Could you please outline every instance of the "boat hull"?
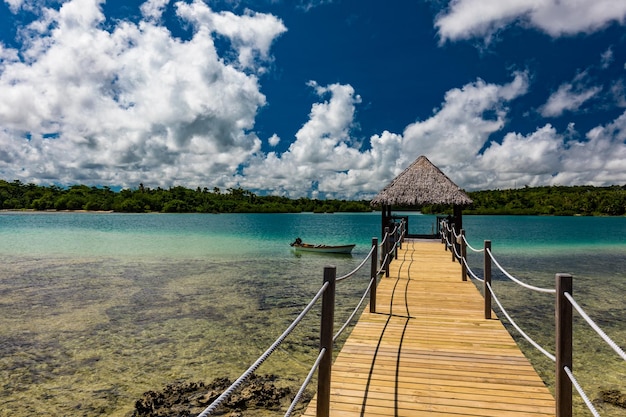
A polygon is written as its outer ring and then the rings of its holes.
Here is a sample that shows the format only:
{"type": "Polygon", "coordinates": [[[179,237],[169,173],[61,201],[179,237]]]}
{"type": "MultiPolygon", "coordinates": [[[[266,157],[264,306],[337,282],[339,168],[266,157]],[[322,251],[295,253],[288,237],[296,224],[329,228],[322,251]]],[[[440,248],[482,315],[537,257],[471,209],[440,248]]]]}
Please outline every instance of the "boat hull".
{"type": "Polygon", "coordinates": [[[354,244],[348,245],[344,245],[334,246],[326,245],[294,244],[293,246],[296,251],[301,251],[323,253],[335,253],[350,254],[352,250],[355,246],[354,244]]]}

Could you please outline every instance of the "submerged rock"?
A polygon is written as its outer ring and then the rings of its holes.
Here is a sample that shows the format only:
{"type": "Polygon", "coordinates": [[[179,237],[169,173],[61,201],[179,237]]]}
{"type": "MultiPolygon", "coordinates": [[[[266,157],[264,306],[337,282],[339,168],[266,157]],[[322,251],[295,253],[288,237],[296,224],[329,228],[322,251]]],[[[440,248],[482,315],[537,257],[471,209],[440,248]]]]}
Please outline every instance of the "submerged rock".
{"type": "MultiPolygon", "coordinates": [[[[228,378],[217,378],[209,386],[201,382],[179,382],[167,385],[161,392],[149,391],[144,393],[141,399],[137,400],[132,417],[165,417],[178,416],[183,417],[194,416],[200,413],[224,392],[232,383],[228,378]]],[[[279,387],[276,384],[278,378],[272,375],[259,376],[253,375],[224,402],[216,415],[228,415],[232,417],[240,416],[244,410],[250,411],[255,410],[263,411],[270,410],[280,410],[283,406],[287,407],[294,395],[290,387],[279,387]]],[[[245,415],[253,415],[247,411],[245,415]]],[[[310,395],[305,400],[310,400],[310,395]]]]}
{"type": "Polygon", "coordinates": [[[626,408],[626,394],[622,394],[620,390],[605,390],[600,392],[600,398],[604,403],[608,403],[622,408],[626,408]]]}

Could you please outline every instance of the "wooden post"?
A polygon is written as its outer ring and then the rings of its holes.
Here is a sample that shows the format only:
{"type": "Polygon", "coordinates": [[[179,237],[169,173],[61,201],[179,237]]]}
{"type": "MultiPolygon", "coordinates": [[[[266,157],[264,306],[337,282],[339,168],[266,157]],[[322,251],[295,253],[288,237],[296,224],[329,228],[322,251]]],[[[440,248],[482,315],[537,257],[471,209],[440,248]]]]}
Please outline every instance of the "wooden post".
{"type": "Polygon", "coordinates": [[[378,240],[375,236],[372,240],[372,247],[371,268],[371,272],[370,277],[372,284],[370,291],[370,313],[376,313],[376,296],[378,269],[378,240]]]}
{"type": "Polygon", "coordinates": [[[394,235],[393,248],[394,246],[394,259],[398,260],[398,249],[399,245],[398,242],[400,234],[400,228],[398,227],[394,227],[395,232],[394,235]]]}
{"type": "Polygon", "coordinates": [[[491,270],[492,263],[490,254],[491,248],[491,240],[484,240],[484,280],[483,284],[484,302],[484,315],[485,319],[491,319],[492,303],[492,297],[490,288],[492,275],[491,270]]]}
{"type": "Polygon", "coordinates": [[[556,386],[555,390],[556,404],[556,417],[572,417],[572,384],[564,369],[565,366],[572,370],[573,355],[572,348],[573,337],[572,314],[572,305],[563,294],[568,293],[573,296],[573,279],[571,275],[567,274],[556,274],[556,302],[555,308],[556,330],[556,386]]]}
{"type": "Polygon", "coordinates": [[[450,230],[449,241],[450,242],[451,258],[451,259],[453,263],[456,259],[455,249],[456,245],[455,240],[454,234],[455,236],[455,230],[453,226],[450,230]]]}
{"type": "Polygon", "coordinates": [[[460,235],[461,255],[462,277],[462,281],[467,281],[467,262],[466,264],[467,258],[466,260],[467,254],[467,246],[465,240],[465,230],[461,228],[460,235]]]}
{"type": "Polygon", "coordinates": [[[389,256],[390,254],[390,247],[391,237],[389,234],[389,227],[385,227],[385,236],[387,237],[385,241],[384,249],[383,258],[385,261],[385,276],[388,277],[390,276],[390,261],[391,261],[389,256]]]}
{"type": "Polygon", "coordinates": [[[336,266],[328,266],[324,268],[324,283],[329,283],[327,288],[322,297],[322,310],[320,336],[320,350],[327,349],[320,363],[318,371],[318,384],[316,414],[317,417],[329,417],[331,373],[333,350],[333,336],[334,314],[335,294],[336,266]]]}

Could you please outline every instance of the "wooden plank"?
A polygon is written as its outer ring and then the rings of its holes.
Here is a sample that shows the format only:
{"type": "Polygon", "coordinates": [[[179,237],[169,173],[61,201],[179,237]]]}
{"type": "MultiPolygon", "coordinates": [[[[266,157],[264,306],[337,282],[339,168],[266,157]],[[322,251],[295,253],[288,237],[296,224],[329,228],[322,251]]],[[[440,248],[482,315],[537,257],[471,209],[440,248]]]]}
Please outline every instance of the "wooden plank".
{"type": "MultiPolygon", "coordinates": [[[[512,416],[555,416],[555,399],[499,320],[485,320],[483,298],[472,282],[461,280],[461,267],[439,243],[405,241],[397,259],[391,263],[390,277],[381,279],[377,287],[377,306],[374,314],[367,307],[335,360],[332,373],[330,415],[335,417],[372,416],[512,416]]],[[[303,416],[316,416],[316,398],[313,398],[303,416]]]]}

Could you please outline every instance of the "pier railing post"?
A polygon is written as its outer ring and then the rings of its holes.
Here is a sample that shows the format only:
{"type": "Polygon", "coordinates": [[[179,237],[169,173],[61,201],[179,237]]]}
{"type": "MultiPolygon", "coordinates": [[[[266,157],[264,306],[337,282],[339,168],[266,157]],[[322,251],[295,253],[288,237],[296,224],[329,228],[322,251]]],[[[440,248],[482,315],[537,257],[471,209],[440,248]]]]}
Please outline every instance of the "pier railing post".
{"type": "Polygon", "coordinates": [[[318,382],[316,412],[316,417],[329,417],[331,372],[333,351],[333,335],[335,296],[336,266],[328,266],[324,268],[324,283],[330,283],[323,295],[322,300],[322,309],[320,335],[320,350],[325,349],[325,353],[320,363],[318,371],[318,382]]]}
{"type": "Polygon", "coordinates": [[[448,240],[450,243],[450,252],[452,255],[452,262],[456,261],[456,253],[454,253],[454,248],[456,248],[456,243],[454,239],[454,227],[451,227],[450,230],[450,234],[448,238],[448,240]]]}
{"type": "Polygon", "coordinates": [[[465,239],[465,230],[461,228],[459,240],[460,238],[461,257],[460,262],[461,260],[462,281],[467,281],[467,259],[466,261],[467,253],[467,247],[465,239]]]}
{"type": "Polygon", "coordinates": [[[383,258],[385,262],[384,267],[385,265],[385,276],[388,277],[390,276],[390,253],[391,241],[391,237],[389,233],[389,227],[385,227],[385,234],[386,238],[384,247],[384,251],[383,258]]]}
{"type": "Polygon", "coordinates": [[[400,233],[400,229],[399,227],[395,227],[394,230],[395,230],[394,235],[393,247],[394,253],[394,259],[397,259],[398,257],[398,252],[399,242],[398,244],[400,233]]]}
{"type": "Polygon", "coordinates": [[[483,283],[484,305],[484,315],[485,319],[491,319],[492,303],[492,296],[490,288],[492,275],[491,270],[491,258],[490,254],[491,250],[491,240],[484,240],[484,279],[483,283]]]}
{"type": "Polygon", "coordinates": [[[370,277],[372,284],[370,291],[370,313],[376,313],[376,296],[378,269],[378,240],[375,236],[372,240],[371,272],[370,277]]]}
{"type": "Polygon", "coordinates": [[[572,296],[573,288],[573,279],[571,275],[567,274],[556,274],[556,297],[555,308],[556,330],[556,386],[555,390],[556,404],[556,417],[572,417],[572,383],[564,369],[566,367],[572,370],[573,354],[572,343],[573,345],[572,305],[563,294],[568,293],[572,296]]]}

